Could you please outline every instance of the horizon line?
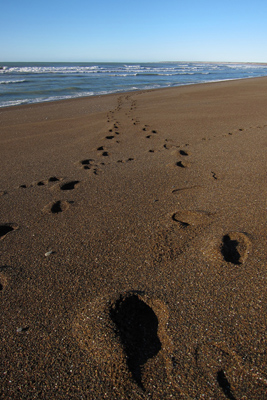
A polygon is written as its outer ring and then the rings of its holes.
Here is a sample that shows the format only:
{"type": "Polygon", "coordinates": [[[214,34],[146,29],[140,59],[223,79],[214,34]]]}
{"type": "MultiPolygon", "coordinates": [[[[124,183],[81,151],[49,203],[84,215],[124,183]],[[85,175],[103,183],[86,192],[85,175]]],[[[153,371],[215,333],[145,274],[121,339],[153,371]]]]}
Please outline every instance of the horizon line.
{"type": "Polygon", "coordinates": [[[52,61],[53,60],[45,61],[35,61],[37,60],[29,61],[21,61],[15,60],[17,61],[0,61],[0,64],[7,63],[127,63],[131,64],[148,63],[212,63],[245,64],[258,64],[267,65],[267,60],[266,62],[260,61],[206,61],[196,60],[192,61],[184,60],[169,61],[165,60],[159,61],[109,61],[100,61],[96,60],[92,61],[52,61]]]}

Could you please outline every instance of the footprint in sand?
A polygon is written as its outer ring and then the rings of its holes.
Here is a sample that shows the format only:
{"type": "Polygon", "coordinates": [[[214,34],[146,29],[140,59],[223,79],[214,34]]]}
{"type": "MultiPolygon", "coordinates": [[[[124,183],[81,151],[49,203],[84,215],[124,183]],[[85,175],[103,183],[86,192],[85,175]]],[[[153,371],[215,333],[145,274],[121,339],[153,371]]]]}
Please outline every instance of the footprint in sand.
{"type": "Polygon", "coordinates": [[[139,386],[143,389],[141,367],[146,364],[147,361],[158,354],[162,347],[161,341],[158,336],[158,319],[152,308],[147,305],[136,293],[128,296],[119,298],[112,306],[110,310],[110,315],[111,319],[115,325],[115,331],[119,338],[125,353],[127,364],[133,378],[139,386]]]}
{"type": "Polygon", "coordinates": [[[65,211],[69,208],[70,204],[74,204],[73,203],[72,201],[63,201],[59,200],[48,204],[48,205],[44,207],[43,211],[46,213],[57,214],[61,213],[65,211]]]}
{"type": "Polygon", "coordinates": [[[180,155],[185,156],[189,156],[191,153],[189,151],[183,150],[181,150],[179,151],[180,155]]]}
{"type": "Polygon", "coordinates": [[[18,225],[14,223],[6,223],[4,224],[0,224],[0,240],[4,239],[9,233],[13,231],[18,229],[18,225]]]}
{"type": "Polygon", "coordinates": [[[76,180],[72,181],[70,181],[63,183],[60,185],[60,189],[64,191],[69,191],[75,189],[75,188],[80,182],[76,180]]]}
{"type": "Polygon", "coordinates": [[[189,168],[191,164],[187,162],[183,161],[180,161],[175,164],[175,165],[182,168],[189,168]]]}
{"type": "Polygon", "coordinates": [[[245,263],[249,255],[252,251],[252,244],[248,236],[248,234],[240,232],[230,232],[219,238],[208,238],[202,249],[203,254],[208,260],[213,262],[217,265],[220,264],[224,266],[225,262],[234,265],[241,265],[245,263]]]}
{"type": "Polygon", "coordinates": [[[84,169],[89,169],[93,167],[94,163],[94,159],[83,159],[85,160],[81,160],[79,163],[82,167],[84,169]]]}
{"type": "Polygon", "coordinates": [[[202,212],[184,211],[178,211],[172,215],[172,219],[179,224],[181,228],[186,228],[190,226],[199,226],[208,223],[210,214],[206,212],[202,212]]]}
{"type": "Polygon", "coordinates": [[[254,399],[262,399],[266,397],[266,380],[264,372],[261,372],[253,362],[246,361],[246,357],[238,354],[236,350],[228,346],[226,339],[225,341],[204,343],[197,346],[195,353],[195,358],[197,369],[207,383],[207,398],[211,398],[215,399],[224,398],[231,400],[244,399],[249,392],[249,398],[254,399]]]}
{"type": "Polygon", "coordinates": [[[120,295],[115,299],[97,299],[85,307],[74,323],[74,331],[81,346],[96,360],[98,367],[105,370],[115,386],[128,386],[130,381],[134,382],[145,391],[147,382],[152,381],[151,386],[155,383],[150,375],[152,371],[155,376],[161,375],[161,380],[168,380],[167,374],[172,368],[171,353],[173,349],[173,345],[167,334],[168,312],[166,305],[161,300],[149,298],[146,294],[139,292],[128,292],[120,295]]]}
{"type": "Polygon", "coordinates": [[[145,125],[142,129],[143,131],[147,131],[149,126],[147,125],[145,125]]]}
{"type": "Polygon", "coordinates": [[[110,156],[109,155],[108,151],[104,149],[106,148],[103,146],[99,146],[97,149],[97,151],[101,152],[101,156],[106,157],[110,156]]]}
{"type": "Polygon", "coordinates": [[[156,232],[151,242],[152,247],[151,252],[154,263],[160,263],[164,260],[175,260],[190,247],[192,241],[205,229],[212,223],[211,213],[205,212],[196,212],[183,210],[175,212],[171,217],[173,223],[169,228],[160,230],[156,232]]]}
{"type": "Polygon", "coordinates": [[[249,253],[251,252],[252,246],[250,241],[246,234],[238,232],[231,232],[223,236],[222,241],[220,248],[221,253],[225,261],[237,265],[239,265],[244,263],[248,257],[249,253]]]}

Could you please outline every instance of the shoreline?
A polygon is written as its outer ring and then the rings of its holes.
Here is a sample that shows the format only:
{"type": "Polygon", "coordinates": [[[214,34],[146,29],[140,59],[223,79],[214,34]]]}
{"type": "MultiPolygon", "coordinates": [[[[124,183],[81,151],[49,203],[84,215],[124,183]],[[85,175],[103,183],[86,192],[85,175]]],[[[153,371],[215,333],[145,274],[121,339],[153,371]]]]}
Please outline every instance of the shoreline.
{"type": "Polygon", "coordinates": [[[47,103],[54,103],[71,101],[76,100],[81,100],[105,96],[121,95],[125,95],[129,94],[150,91],[155,91],[169,89],[174,89],[182,87],[200,85],[213,84],[227,82],[248,80],[255,79],[263,79],[267,76],[262,76],[260,77],[255,77],[237,78],[220,80],[210,81],[198,83],[190,83],[182,84],[175,86],[169,86],[158,88],[145,89],[125,91],[119,92],[114,92],[102,94],[96,94],[89,96],[82,96],[56,100],[46,100],[38,102],[8,106],[0,106],[0,113],[2,109],[7,109],[17,107],[40,105],[47,103]]]}
{"type": "Polygon", "coordinates": [[[174,87],[7,107],[0,110],[0,230],[1,364],[1,399],[36,399],[142,400],[222,398],[262,400],[267,392],[267,314],[265,297],[267,276],[266,221],[267,77],[259,77],[174,87]]]}

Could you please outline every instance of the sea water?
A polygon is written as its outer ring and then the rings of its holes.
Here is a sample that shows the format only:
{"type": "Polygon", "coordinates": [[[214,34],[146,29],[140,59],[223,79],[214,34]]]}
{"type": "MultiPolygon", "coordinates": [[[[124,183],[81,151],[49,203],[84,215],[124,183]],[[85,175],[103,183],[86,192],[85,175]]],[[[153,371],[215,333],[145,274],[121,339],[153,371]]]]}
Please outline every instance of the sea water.
{"type": "Polygon", "coordinates": [[[265,76],[267,75],[267,64],[245,63],[211,63],[189,62],[141,63],[17,63],[1,62],[0,67],[0,107],[12,106],[88,96],[139,90],[153,89],[199,83],[265,76]]]}

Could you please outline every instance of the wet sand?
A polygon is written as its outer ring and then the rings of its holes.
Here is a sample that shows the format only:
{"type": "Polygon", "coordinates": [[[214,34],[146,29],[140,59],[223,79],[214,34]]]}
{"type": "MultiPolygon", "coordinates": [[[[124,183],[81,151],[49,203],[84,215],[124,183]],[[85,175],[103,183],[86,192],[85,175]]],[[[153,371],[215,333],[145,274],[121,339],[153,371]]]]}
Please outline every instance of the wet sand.
{"type": "Polygon", "coordinates": [[[264,399],[267,395],[266,312],[267,226],[266,222],[267,78],[250,79],[78,99],[0,109],[0,218],[1,380],[0,397],[4,399],[237,399],[264,399]]]}

